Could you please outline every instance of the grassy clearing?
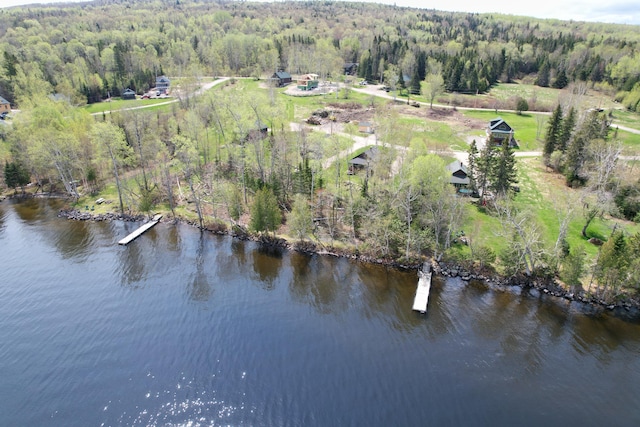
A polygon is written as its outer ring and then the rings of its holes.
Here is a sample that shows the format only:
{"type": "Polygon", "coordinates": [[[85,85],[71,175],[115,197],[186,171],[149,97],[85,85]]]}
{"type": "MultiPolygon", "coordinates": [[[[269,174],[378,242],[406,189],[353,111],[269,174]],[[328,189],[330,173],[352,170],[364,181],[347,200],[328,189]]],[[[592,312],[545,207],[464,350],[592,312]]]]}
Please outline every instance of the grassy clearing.
{"type": "Polygon", "coordinates": [[[445,122],[427,121],[421,118],[411,117],[403,117],[398,121],[404,126],[410,126],[413,130],[410,144],[422,143],[429,150],[440,151],[448,149],[461,151],[465,151],[469,148],[463,137],[445,122]]]}
{"type": "Polygon", "coordinates": [[[495,111],[481,111],[467,110],[463,112],[465,116],[488,122],[498,116],[503,118],[515,131],[515,137],[522,151],[537,151],[541,149],[543,144],[544,133],[547,117],[534,114],[528,114],[524,113],[520,115],[514,113],[504,112],[500,112],[496,115],[495,111]]]}
{"type": "Polygon", "coordinates": [[[578,96],[573,93],[573,86],[571,85],[564,89],[543,88],[532,84],[521,82],[513,83],[499,83],[493,86],[488,93],[475,95],[471,94],[447,93],[440,95],[437,99],[437,103],[447,105],[455,105],[476,108],[504,109],[511,110],[515,109],[516,98],[521,97],[528,101],[530,111],[551,111],[559,103],[577,105],[580,110],[594,107],[610,109],[620,107],[612,101],[611,96],[588,88],[586,94],[578,96]]]}
{"type": "Polygon", "coordinates": [[[613,126],[615,129],[615,125],[618,124],[631,128],[638,130],[640,130],[640,114],[638,113],[617,109],[612,109],[611,112],[611,117],[613,120],[613,126]]]}
{"type": "MultiPolygon", "coordinates": [[[[584,238],[581,233],[584,222],[582,206],[575,206],[579,199],[578,190],[567,188],[561,175],[548,173],[538,158],[518,159],[518,184],[521,190],[514,199],[514,204],[519,210],[531,212],[538,225],[539,232],[545,248],[550,249],[554,247],[560,229],[559,216],[569,203],[574,205],[574,213],[568,227],[567,240],[571,247],[584,247],[588,257],[587,265],[594,261],[599,249],[584,238]]],[[[491,247],[497,254],[507,249],[506,240],[500,236],[502,226],[497,218],[484,212],[482,208],[469,203],[467,210],[467,218],[464,225],[465,233],[474,245],[491,247]]],[[[595,219],[589,226],[587,230],[587,236],[607,240],[615,225],[631,235],[640,232],[640,224],[605,217],[595,219]]]]}
{"type": "Polygon", "coordinates": [[[113,111],[124,109],[158,104],[174,100],[173,98],[157,99],[147,99],[125,100],[118,98],[113,98],[110,102],[108,101],[86,105],[83,109],[90,113],[95,113],[113,111]]]}

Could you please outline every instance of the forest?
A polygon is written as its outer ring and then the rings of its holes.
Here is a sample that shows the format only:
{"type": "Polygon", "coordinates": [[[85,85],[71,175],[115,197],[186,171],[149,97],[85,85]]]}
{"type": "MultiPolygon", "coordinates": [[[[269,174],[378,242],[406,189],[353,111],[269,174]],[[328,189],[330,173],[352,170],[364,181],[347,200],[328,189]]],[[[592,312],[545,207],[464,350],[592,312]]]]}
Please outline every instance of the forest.
{"type": "Polygon", "coordinates": [[[1,96],[18,105],[36,90],[52,91],[69,97],[73,104],[92,103],[130,88],[141,94],[152,85],[156,75],[185,76],[259,76],[282,69],[294,74],[316,72],[321,78],[342,76],[343,63],[359,63],[358,76],[369,81],[386,81],[391,75],[408,84],[422,81],[428,73],[441,73],[448,91],[467,93],[485,92],[498,81],[507,82],[533,74],[539,87],[564,87],[571,82],[580,81],[610,92],[634,111],[640,98],[640,35],[636,26],[547,20],[490,14],[471,14],[440,12],[373,4],[322,1],[261,3],[194,0],[99,0],[81,5],[1,9],[0,14],[0,49],[2,53],[1,96]],[[33,87],[38,82],[46,87],[33,87]]]}
{"type": "Polygon", "coordinates": [[[78,208],[88,209],[99,196],[110,203],[93,208],[131,214],[163,211],[208,230],[289,240],[299,247],[406,264],[419,263],[425,256],[506,274],[560,278],[567,287],[609,301],[640,290],[640,182],[633,170],[640,145],[635,134],[611,129],[614,114],[633,123],[640,98],[640,33],[635,26],[548,20],[490,14],[465,14],[361,3],[319,1],[263,3],[193,0],[98,0],[89,3],[0,9],[0,93],[16,110],[0,127],[0,158],[4,164],[4,187],[15,191],[64,192],[78,208]],[[526,115],[527,103],[520,99],[514,113],[501,113],[521,126],[522,143],[541,153],[541,159],[517,159],[511,145],[477,147],[482,120],[433,103],[441,94],[483,96],[507,84],[523,83],[560,94],[551,116],[526,115]],[[173,102],[132,110],[113,107],[127,88],[143,96],[162,75],[171,76],[173,102]],[[322,84],[316,97],[291,96],[268,79],[280,69],[296,76],[313,72],[322,84]],[[463,152],[468,160],[473,189],[482,195],[478,200],[460,196],[449,182],[448,164],[463,152]],[[619,104],[623,110],[585,109],[575,101],[588,90],[619,104]],[[348,161],[369,152],[365,170],[353,171],[348,161]],[[363,90],[367,84],[379,84],[392,95],[384,98],[363,90]],[[376,135],[362,134],[357,123],[373,121],[376,135]],[[357,64],[356,76],[344,75],[347,64],[357,64]],[[465,126],[475,126],[476,131],[460,136],[465,126]],[[360,137],[375,146],[355,146],[360,137]],[[543,192],[544,181],[557,183],[543,192]],[[623,151],[631,161],[618,161],[623,151]]]}

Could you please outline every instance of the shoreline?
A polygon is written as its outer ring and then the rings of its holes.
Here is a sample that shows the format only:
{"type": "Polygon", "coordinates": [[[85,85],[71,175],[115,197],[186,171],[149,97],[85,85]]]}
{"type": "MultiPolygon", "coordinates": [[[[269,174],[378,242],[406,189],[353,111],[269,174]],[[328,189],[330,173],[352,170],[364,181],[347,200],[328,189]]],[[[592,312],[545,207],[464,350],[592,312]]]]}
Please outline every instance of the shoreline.
{"type": "MultiPolygon", "coordinates": [[[[479,282],[496,291],[504,290],[510,287],[518,287],[524,290],[534,290],[540,296],[544,295],[572,302],[583,304],[596,310],[594,314],[609,313],[629,321],[640,321],[640,301],[633,298],[624,298],[615,302],[605,301],[588,295],[583,291],[575,293],[562,287],[555,279],[550,279],[526,276],[522,274],[511,277],[506,277],[495,274],[486,274],[479,271],[473,271],[462,266],[434,260],[430,258],[424,261],[429,262],[435,275],[446,278],[454,278],[458,277],[467,284],[474,282],[479,282]]],[[[310,241],[292,242],[282,238],[252,234],[240,227],[235,226],[231,228],[210,228],[205,226],[202,230],[214,234],[225,235],[242,240],[256,242],[263,245],[301,253],[311,256],[315,255],[338,257],[366,263],[404,270],[419,270],[423,263],[411,264],[404,264],[391,260],[373,257],[346,250],[342,250],[332,247],[321,247],[310,241]]],[[[102,214],[95,214],[74,209],[60,209],[57,217],[78,221],[112,221],[116,220],[129,222],[144,221],[148,219],[146,215],[135,215],[108,213],[102,214]]],[[[165,223],[181,223],[198,228],[198,223],[181,218],[175,218],[171,220],[160,220],[165,223]]]]}

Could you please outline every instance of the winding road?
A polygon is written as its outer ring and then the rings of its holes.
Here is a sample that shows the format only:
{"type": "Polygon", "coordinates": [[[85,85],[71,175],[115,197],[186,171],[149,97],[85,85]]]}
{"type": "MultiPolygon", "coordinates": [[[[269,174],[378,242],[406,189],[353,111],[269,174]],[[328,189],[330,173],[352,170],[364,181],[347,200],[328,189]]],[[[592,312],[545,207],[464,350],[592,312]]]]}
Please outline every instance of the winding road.
{"type": "MultiPolygon", "coordinates": [[[[220,77],[216,79],[218,80],[201,85],[201,87],[192,93],[187,95],[187,99],[192,97],[201,95],[206,91],[217,85],[229,80],[231,77],[220,77]]],[[[157,103],[119,109],[114,111],[129,111],[142,109],[160,106],[175,103],[180,101],[180,97],[175,97],[165,102],[157,103]]],[[[92,116],[107,114],[111,114],[113,111],[105,111],[101,112],[91,113],[92,116]]]]}

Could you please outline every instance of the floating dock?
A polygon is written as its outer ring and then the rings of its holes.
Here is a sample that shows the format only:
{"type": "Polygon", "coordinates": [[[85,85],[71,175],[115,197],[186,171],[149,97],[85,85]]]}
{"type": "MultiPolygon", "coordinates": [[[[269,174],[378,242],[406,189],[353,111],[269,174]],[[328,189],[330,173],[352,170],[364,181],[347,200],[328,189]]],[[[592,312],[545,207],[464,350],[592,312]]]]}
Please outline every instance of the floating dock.
{"type": "Polygon", "coordinates": [[[415,297],[412,310],[422,313],[426,313],[430,290],[431,284],[431,278],[432,274],[431,269],[429,265],[425,263],[423,269],[418,272],[419,279],[415,297]]]}
{"type": "Polygon", "coordinates": [[[144,233],[148,230],[153,227],[159,222],[162,217],[162,214],[157,214],[148,222],[144,224],[133,232],[118,242],[119,245],[126,245],[144,233]]]}

